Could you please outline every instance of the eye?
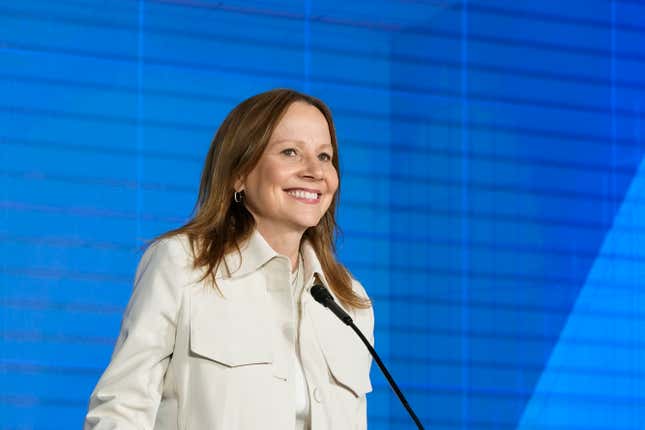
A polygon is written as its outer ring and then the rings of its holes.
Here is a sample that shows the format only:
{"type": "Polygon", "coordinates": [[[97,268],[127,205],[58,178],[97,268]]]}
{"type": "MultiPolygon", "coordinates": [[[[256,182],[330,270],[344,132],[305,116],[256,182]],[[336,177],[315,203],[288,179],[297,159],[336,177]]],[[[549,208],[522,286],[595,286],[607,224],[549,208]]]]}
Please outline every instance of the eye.
{"type": "Polygon", "coordinates": [[[319,155],[319,159],[323,161],[329,161],[333,158],[332,157],[330,154],[326,153],[322,153],[319,155]]]}
{"type": "Polygon", "coordinates": [[[282,149],[281,153],[290,157],[292,157],[296,155],[297,154],[295,149],[293,148],[288,148],[283,150],[282,149]]]}

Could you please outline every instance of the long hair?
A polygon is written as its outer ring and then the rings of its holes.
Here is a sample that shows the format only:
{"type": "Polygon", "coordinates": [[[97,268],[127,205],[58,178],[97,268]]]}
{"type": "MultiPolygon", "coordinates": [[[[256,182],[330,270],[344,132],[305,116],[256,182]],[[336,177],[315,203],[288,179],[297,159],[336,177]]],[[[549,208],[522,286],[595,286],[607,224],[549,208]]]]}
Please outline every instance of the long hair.
{"type": "Polygon", "coordinates": [[[351,307],[360,308],[369,307],[369,300],[359,296],[353,291],[349,271],[335,259],[335,243],[339,230],[335,216],[340,190],[340,171],[337,140],[331,112],[324,102],[314,97],[288,89],[275,89],[249,98],[234,108],[224,120],[213,138],[204,164],[199,191],[193,217],[184,225],[161,235],[156,240],[180,234],[187,234],[194,257],[194,269],[205,268],[205,273],[201,280],[210,279],[216,289],[216,273],[226,254],[236,251],[240,254],[240,245],[249,238],[255,228],[255,221],[252,215],[243,205],[234,203],[232,198],[236,179],[246,177],[258,163],[275,128],[290,105],[297,101],[305,102],[317,108],[324,116],[328,124],[333,150],[332,163],[339,175],[339,186],[328,209],[316,226],[308,228],[302,238],[309,240],[320,262],[329,286],[343,303],[351,307]]]}

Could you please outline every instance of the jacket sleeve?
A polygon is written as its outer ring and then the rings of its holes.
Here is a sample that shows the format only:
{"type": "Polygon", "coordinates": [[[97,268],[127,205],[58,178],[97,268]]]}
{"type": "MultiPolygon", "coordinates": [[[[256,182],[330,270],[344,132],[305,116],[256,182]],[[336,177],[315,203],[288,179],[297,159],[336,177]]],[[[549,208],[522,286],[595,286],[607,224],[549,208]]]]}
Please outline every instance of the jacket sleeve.
{"type": "Polygon", "coordinates": [[[183,283],[182,279],[183,267],[180,244],[173,243],[171,239],[165,239],[151,245],[143,255],[137,269],[133,293],[124,315],[119,336],[109,365],[98,382],[91,396],[84,430],[132,429],[143,430],[152,429],[161,397],[164,375],[174,347],[177,317],[183,283]]]}

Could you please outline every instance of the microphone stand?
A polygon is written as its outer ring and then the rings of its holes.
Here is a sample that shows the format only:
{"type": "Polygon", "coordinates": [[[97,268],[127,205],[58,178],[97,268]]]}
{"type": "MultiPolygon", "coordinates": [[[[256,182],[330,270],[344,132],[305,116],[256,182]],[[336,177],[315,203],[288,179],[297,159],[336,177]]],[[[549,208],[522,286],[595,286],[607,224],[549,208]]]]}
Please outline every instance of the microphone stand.
{"type": "Polygon", "coordinates": [[[419,430],[424,430],[424,427],[394,380],[375,350],[360,330],[353,322],[352,318],[339,306],[326,288],[320,283],[316,283],[311,289],[311,293],[315,300],[332,311],[343,323],[351,327],[359,337],[367,348],[388,381],[390,385],[416,425],[419,430]]]}

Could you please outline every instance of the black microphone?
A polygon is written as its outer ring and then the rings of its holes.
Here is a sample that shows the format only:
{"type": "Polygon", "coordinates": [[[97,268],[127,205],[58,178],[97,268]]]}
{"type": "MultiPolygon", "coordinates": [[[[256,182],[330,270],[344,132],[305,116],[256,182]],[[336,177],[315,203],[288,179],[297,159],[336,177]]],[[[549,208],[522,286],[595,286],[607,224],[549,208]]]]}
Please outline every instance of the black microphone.
{"type": "Polygon", "coordinates": [[[321,282],[316,278],[316,282],[311,289],[311,293],[315,300],[332,311],[341,321],[353,329],[365,345],[395,392],[401,402],[419,429],[424,430],[424,427],[408,403],[403,394],[378,355],[372,346],[360,330],[353,322],[352,318],[336,303],[333,297],[321,282]]]}
{"type": "Polygon", "coordinates": [[[336,303],[333,297],[329,292],[323,285],[318,283],[312,286],[311,293],[315,300],[332,311],[341,321],[347,325],[353,325],[353,321],[351,317],[336,303]]]}

